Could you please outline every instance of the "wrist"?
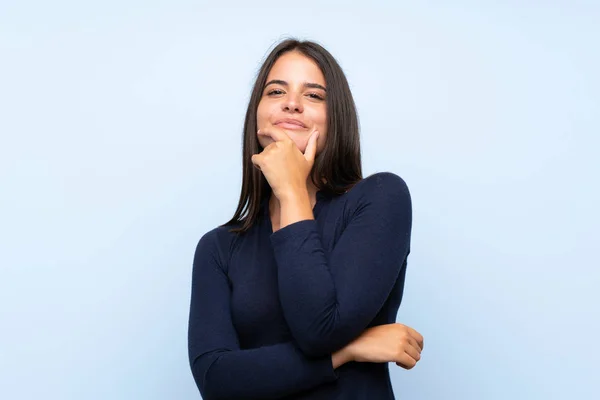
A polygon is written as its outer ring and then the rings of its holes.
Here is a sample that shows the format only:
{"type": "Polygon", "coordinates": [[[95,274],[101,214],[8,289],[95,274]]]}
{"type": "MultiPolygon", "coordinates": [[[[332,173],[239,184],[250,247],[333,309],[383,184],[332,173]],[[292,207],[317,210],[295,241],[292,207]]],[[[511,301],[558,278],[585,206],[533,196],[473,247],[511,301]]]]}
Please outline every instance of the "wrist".
{"type": "Polygon", "coordinates": [[[296,203],[305,200],[309,199],[308,189],[305,187],[298,187],[290,186],[276,192],[275,194],[278,199],[282,204],[287,203],[296,203]]]}
{"type": "Polygon", "coordinates": [[[353,361],[353,359],[351,351],[348,347],[345,347],[341,349],[332,354],[332,360],[333,368],[336,369],[349,362],[353,361]]]}
{"type": "Polygon", "coordinates": [[[314,217],[310,199],[307,188],[296,189],[289,189],[276,194],[279,200],[280,206],[280,229],[299,221],[314,219],[314,217]]]}

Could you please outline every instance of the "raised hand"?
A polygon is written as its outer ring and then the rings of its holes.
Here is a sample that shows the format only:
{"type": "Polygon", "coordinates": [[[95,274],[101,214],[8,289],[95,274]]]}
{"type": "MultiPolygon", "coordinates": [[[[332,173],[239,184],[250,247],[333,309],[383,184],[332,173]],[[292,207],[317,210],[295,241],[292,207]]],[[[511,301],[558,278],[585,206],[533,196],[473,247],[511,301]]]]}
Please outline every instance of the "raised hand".
{"type": "Polygon", "coordinates": [[[259,169],[260,169],[271,187],[275,196],[281,200],[284,196],[299,190],[306,190],[306,182],[314,164],[317,146],[318,132],[314,130],[309,137],[307,146],[304,154],[299,150],[295,143],[283,129],[273,126],[258,131],[257,135],[270,137],[274,142],[265,147],[261,153],[252,156],[252,163],[259,169]]]}

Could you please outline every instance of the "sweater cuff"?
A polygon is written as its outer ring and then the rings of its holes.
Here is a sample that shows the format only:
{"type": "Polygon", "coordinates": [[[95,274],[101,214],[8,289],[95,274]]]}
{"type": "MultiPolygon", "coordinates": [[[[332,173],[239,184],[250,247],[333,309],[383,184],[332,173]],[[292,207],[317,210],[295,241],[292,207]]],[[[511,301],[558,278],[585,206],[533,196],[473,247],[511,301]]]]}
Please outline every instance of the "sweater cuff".
{"type": "Polygon", "coordinates": [[[273,246],[276,246],[286,242],[291,238],[296,240],[306,236],[311,232],[316,232],[317,225],[316,224],[316,220],[312,219],[307,220],[302,220],[288,225],[278,230],[271,234],[271,242],[273,246]]]}
{"type": "Polygon", "coordinates": [[[323,359],[318,362],[318,367],[320,371],[326,382],[332,382],[338,379],[338,374],[333,367],[332,355],[321,358],[323,359]]]}

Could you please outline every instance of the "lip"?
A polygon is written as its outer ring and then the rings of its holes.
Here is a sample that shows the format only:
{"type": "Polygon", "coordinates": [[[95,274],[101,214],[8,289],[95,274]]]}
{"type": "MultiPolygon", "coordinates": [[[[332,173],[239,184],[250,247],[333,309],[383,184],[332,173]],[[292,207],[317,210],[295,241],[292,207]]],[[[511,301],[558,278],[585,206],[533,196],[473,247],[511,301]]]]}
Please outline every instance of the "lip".
{"type": "Polygon", "coordinates": [[[296,119],[280,119],[282,120],[277,120],[274,125],[277,125],[284,128],[291,129],[305,129],[306,125],[301,121],[296,119]]]}

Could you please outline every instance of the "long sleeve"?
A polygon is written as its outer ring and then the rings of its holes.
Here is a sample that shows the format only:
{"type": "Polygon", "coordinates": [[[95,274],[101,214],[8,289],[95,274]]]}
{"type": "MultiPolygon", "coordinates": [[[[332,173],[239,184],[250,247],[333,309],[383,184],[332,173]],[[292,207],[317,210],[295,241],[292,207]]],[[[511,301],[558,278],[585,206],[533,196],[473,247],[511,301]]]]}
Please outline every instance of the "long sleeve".
{"type": "Polygon", "coordinates": [[[219,260],[215,237],[208,232],[199,242],[195,253],[193,266],[191,300],[188,331],[188,342],[189,360],[193,376],[202,396],[206,400],[229,399],[259,399],[278,398],[314,387],[322,383],[335,380],[337,376],[333,369],[330,355],[312,359],[307,358],[293,342],[279,344],[253,349],[240,349],[238,338],[231,318],[230,301],[231,294],[228,280],[219,260]]]}
{"type": "Polygon", "coordinates": [[[404,279],[400,273],[410,249],[410,239],[412,220],[412,208],[410,194],[404,181],[394,173],[379,173],[364,180],[361,188],[355,187],[359,195],[352,215],[328,258],[324,252],[316,220],[303,220],[289,225],[273,233],[271,239],[278,268],[278,284],[284,315],[293,336],[304,353],[315,357],[330,353],[343,347],[365,330],[387,300],[398,279],[404,279]]]}

